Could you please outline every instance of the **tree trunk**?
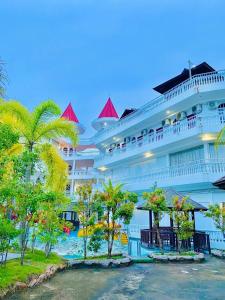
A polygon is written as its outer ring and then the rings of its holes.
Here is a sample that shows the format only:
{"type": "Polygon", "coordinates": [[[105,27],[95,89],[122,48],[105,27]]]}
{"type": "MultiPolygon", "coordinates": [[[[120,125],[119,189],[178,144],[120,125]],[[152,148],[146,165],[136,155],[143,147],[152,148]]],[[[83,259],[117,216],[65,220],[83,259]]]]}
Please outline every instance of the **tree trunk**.
{"type": "Polygon", "coordinates": [[[31,250],[33,254],[34,252],[34,251],[36,240],[36,233],[34,228],[33,227],[32,239],[31,246],[31,250]]]}

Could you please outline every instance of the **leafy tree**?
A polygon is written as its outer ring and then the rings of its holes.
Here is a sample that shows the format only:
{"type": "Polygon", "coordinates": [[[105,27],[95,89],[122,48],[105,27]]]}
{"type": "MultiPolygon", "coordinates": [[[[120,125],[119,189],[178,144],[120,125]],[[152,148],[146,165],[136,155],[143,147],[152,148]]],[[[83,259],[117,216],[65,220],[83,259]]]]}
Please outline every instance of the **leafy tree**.
{"type": "Polygon", "coordinates": [[[96,253],[100,250],[102,243],[102,242],[104,239],[104,230],[100,227],[97,226],[93,231],[90,237],[90,239],[87,248],[90,251],[92,251],[96,253]]]}
{"type": "Polygon", "coordinates": [[[162,219],[164,215],[168,210],[165,195],[164,190],[159,188],[153,188],[155,189],[151,192],[145,192],[143,193],[143,197],[146,201],[144,206],[148,209],[152,211],[154,216],[154,225],[156,229],[157,237],[158,243],[159,241],[159,247],[162,253],[163,253],[163,246],[159,228],[160,224],[160,222],[162,219]]]}
{"type": "Polygon", "coordinates": [[[20,142],[24,148],[24,152],[15,161],[16,172],[20,175],[20,184],[18,184],[18,192],[15,198],[18,214],[18,219],[20,222],[21,234],[20,238],[21,254],[21,264],[23,264],[24,255],[26,251],[30,227],[32,226],[33,218],[38,208],[37,200],[38,196],[37,192],[40,188],[34,177],[36,165],[42,161],[46,167],[46,177],[43,176],[43,185],[53,191],[62,191],[65,187],[67,178],[65,170],[66,170],[65,164],[57,152],[55,146],[46,143],[51,139],[52,140],[63,137],[70,139],[74,145],[77,143],[77,134],[75,126],[73,123],[59,117],[60,109],[53,101],[49,100],[42,103],[35,108],[33,112],[29,112],[23,105],[15,101],[0,102],[0,123],[13,127],[16,133],[20,138],[20,142]]]}
{"type": "Polygon", "coordinates": [[[110,179],[108,183],[103,185],[104,188],[103,191],[98,193],[97,197],[100,204],[104,212],[102,215],[101,220],[102,228],[104,232],[105,238],[108,244],[108,257],[112,257],[112,252],[114,241],[116,236],[119,232],[120,228],[118,225],[119,222],[123,222],[125,224],[129,224],[132,217],[135,206],[135,203],[137,203],[137,196],[135,193],[131,193],[127,191],[122,191],[123,184],[118,184],[114,186],[110,179]]]}
{"type": "Polygon", "coordinates": [[[74,209],[77,213],[79,217],[80,224],[82,227],[83,249],[84,259],[86,259],[87,255],[88,238],[93,234],[94,226],[96,224],[97,218],[98,205],[97,204],[96,198],[92,191],[92,186],[89,184],[85,185],[82,185],[77,188],[76,193],[78,196],[78,200],[76,204],[75,205],[74,209]]]}
{"type": "Polygon", "coordinates": [[[192,205],[190,205],[187,201],[188,197],[183,197],[180,201],[178,196],[174,196],[176,197],[173,197],[173,208],[171,212],[171,216],[173,219],[175,227],[175,231],[177,235],[178,241],[178,251],[181,252],[182,247],[186,248],[185,244],[185,240],[186,241],[193,236],[194,222],[190,220],[189,219],[189,211],[193,209],[192,205]]]}
{"type": "MultiPolygon", "coordinates": [[[[59,118],[60,110],[58,106],[52,101],[48,100],[40,104],[31,112],[26,109],[23,105],[16,101],[9,101],[0,103],[0,121],[13,127],[21,138],[21,142],[29,153],[33,153],[38,147],[39,153],[43,153],[45,151],[50,150],[52,146],[46,146],[42,144],[51,139],[52,140],[64,137],[70,139],[75,146],[77,142],[77,132],[74,124],[63,118],[59,118]]],[[[27,164],[26,175],[26,182],[29,182],[34,168],[34,163],[27,164]]]]}
{"type": "Polygon", "coordinates": [[[212,218],[217,229],[219,229],[225,237],[225,206],[224,206],[221,204],[211,204],[213,205],[209,205],[208,209],[209,210],[205,212],[205,216],[208,217],[212,218]]]}
{"type": "Polygon", "coordinates": [[[41,202],[40,209],[38,212],[38,216],[37,235],[40,238],[41,242],[45,244],[45,254],[47,258],[52,250],[53,246],[58,243],[58,238],[65,232],[69,233],[71,228],[72,228],[72,224],[60,218],[59,216],[62,211],[62,201],[65,206],[68,199],[62,194],[58,194],[53,192],[45,193],[45,198],[43,202],[41,202]]]}
{"type": "Polygon", "coordinates": [[[4,213],[2,212],[0,212],[0,265],[5,265],[6,263],[8,252],[12,244],[13,240],[13,239],[17,237],[19,233],[19,230],[16,229],[15,222],[12,220],[6,217],[4,213]]]}

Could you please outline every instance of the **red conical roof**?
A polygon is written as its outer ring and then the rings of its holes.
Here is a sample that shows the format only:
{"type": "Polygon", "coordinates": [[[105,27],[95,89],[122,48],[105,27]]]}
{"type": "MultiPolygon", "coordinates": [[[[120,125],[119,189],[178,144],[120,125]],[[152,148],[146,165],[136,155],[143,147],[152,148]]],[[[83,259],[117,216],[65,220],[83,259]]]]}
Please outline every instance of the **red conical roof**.
{"type": "Polygon", "coordinates": [[[114,117],[115,118],[119,118],[114,106],[110,98],[109,97],[105,105],[98,118],[110,118],[114,117]]]}
{"type": "Polygon", "coordinates": [[[73,122],[79,123],[79,121],[75,113],[71,104],[70,102],[66,109],[63,113],[61,117],[73,122]]]}

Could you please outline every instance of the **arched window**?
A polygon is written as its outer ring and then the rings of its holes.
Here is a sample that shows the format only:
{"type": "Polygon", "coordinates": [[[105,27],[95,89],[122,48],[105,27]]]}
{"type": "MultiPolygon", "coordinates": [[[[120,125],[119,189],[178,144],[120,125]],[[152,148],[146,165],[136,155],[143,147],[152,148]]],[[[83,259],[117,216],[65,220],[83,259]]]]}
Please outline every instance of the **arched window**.
{"type": "Polygon", "coordinates": [[[73,148],[70,148],[69,151],[69,155],[72,156],[73,152],[73,148]]]}
{"type": "Polygon", "coordinates": [[[69,148],[65,147],[63,149],[64,154],[66,155],[68,151],[68,149],[69,148]]]}
{"type": "Polygon", "coordinates": [[[149,137],[149,142],[154,142],[154,129],[149,129],[148,133],[149,137]]]}
{"type": "Polygon", "coordinates": [[[136,141],[136,138],[134,136],[131,141],[133,145],[136,141]]]}
{"type": "Polygon", "coordinates": [[[163,138],[163,127],[159,127],[161,128],[156,129],[156,141],[162,140],[163,138]]]}
{"type": "Polygon", "coordinates": [[[218,111],[221,124],[224,124],[225,122],[225,103],[223,103],[218,106],[218,111]]]}
{"type": "Polygon", "coordinates": [[[196,125],[196,114],[194,113],[195,114],[191,114],[187,116],[188,125],[188,129],[191,129],[195,127],[196,125]]]}
{"type": "Polygon", "coordinates": [[[180,131],[180,121],[178,119],[174,119],[172,123],[173,125],[173,132],[174,134],[178,134],[180,131]]]}

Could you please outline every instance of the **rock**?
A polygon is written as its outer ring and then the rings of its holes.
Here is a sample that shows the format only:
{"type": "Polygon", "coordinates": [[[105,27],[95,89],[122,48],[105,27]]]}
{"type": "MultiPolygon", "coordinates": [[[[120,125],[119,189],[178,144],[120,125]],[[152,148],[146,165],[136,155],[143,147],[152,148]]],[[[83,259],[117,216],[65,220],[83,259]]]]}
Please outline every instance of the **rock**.
{"type": "Polygon", "coordinates": [[[224,250],[214,249],[212,251],[211,249],[211,254],[216,257],[220,258],[225,259],[225,251],[224,250]]]}
{"type": "Polygon", "coordinates": [[[200,262],[204,260],[205,258],[204,254],[202,253],[196,254],[195,256],[183,255],[183,256],[178,254],[176,255],[163,255],[151,253],[148,255],[151,259],[152,258],[157,262],[200,262]]]}
{"type": "Polygon", "coordinates": [[[16,282],[15,285],[15,289],[20,290],[26,289],[28,287],[26,283],[22,282],[16,282]]]}
{"type": "Polygon", "coordinates": [[[111,259],[108,259],[100,261],[100,263],[102,267],[107,267],[105,268],[109,267],[112,262],[112,260],[111,259]]]}
{"type": "Polygon", "coordinates": [[[34,279],[30,281],[28,285],[29,288],[31,288],[37,285],[38,285],[38,279],[34,279]]]}
{"type": "Polygon", "coordinates": [[[76,267],[80,266],[84,264],[84,260],[71,260],[73,261],[68,261],[68,267],[76,267]]]}

